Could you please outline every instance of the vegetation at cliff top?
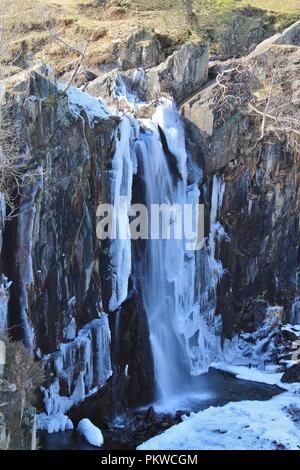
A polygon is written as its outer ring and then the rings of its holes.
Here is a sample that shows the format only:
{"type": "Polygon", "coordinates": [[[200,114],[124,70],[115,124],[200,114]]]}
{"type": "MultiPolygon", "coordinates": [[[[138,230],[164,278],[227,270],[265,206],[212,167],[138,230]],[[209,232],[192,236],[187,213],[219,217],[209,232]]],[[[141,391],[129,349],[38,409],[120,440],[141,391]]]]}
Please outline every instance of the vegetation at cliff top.
{"type": "MultiPolygon", "coordinates": [[[[30,0],[16,0],[12,3],[8,0],[0,0],[1,9],[4,15],[4,32],[2,39],[2,62],[4,75],[18,72],[39,59],[52,65],[59,74],[70,70],[78,56],[76,49],[81,48],[86,40],[90,42],[84,63],[90,67],[97,67],[110,61],[111,57],[111,42],[116,39],[123,41],[131,32],[143,27],[154,28],[159,34],[167,34],[176,42],[183,42],[193,35],[188,26],[183,11],[183,0],[133,0],[63,0],[59,2],[55,0],[42,0],[38,2],[30,0]],[[72,44],[73,50],[49,39],[53,34],[58,34],[68,44],[72,44]]],[[[250,7],[262,8],[262,15],[268,15],[270,11],[276,13],[276,21],[281,28],[289,24],[300,16],[300,0],[220,0],[193,0],[194,12],[199,16],[201,32],[204,39],[209,39],[213,46],[218,40],[218,35],[230,25],[234,19],[238,18],[242,8],[250,7]]],[[[245,30],[255,28],[259,15],[251,16],[251,11],[242,25],[245,30]]]]}

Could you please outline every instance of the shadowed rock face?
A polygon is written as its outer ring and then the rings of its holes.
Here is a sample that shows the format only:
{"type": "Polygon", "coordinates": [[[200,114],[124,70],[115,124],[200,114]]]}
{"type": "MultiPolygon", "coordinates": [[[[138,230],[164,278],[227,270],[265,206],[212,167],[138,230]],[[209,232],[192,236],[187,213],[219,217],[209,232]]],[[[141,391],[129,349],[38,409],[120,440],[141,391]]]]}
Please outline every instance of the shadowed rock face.
{"type": "Polygon", "coordinates": [[[225,190],[221,214],[221,222],[230,238],[230,242],[223,242],[219,248],[219,255],[226,271],[220,283],[218,311],[222,313],[223,318],[224,334],[229,336],[234,331],[254,331],[264,316],[263,303],[284,306],[285,320],[289,322],[291,308],[297,293],[297,273],[299,269],[299,243],[300,237],[299,214],[300,205],[299,192],[300,179],[299,181],[300,162],[298,153],[289,148],[288,144],[267,143],[259,150],[224,169],[225,190]]]}
{"type": "MultiPolygon", "coordinates": [[[[223,65],[223,70],[229,70],[220,78],[226,86],[227,99],[223,100],[221,87],[215,80],[182,104],[182,108],[188,134],[190,152],[205,170],[206,180],[204,184],[208,189],[211,176],[217,174],[223,178],[225,186],[219,221],[229,236],[218,243],[218,256],[225,271],[219,285],[217,313],[221,313],[223,320],[223,336],[230,337],[237,332],[255,330],[264,318],[267,306],[280,305],[284,307],[284,321],[292,321],[291,314],[293,304],[299,296],[298,274],[300,269],[300,225],[299,220],[300,198],[300,160],[296,134],[281,131],[281,138],[269,131],[261,137],[262,118],[249,111],[249,103],[253,102],[256,90],[270,89],[273,69],[291,79],[281,84],[276,85],[276,94],[272,94],[270,108],[274,114],[277,108],[289,110],[289,116],[299,120],[299,110],[293,103],[299,92],[299,81],[293,79],[299,72],[299,46],[271,46],[250,57],[245,68],[238,71],[239,61],[232,61],[223,65]],[[237,77],[242,86],[237,85],[237,77]]],[[[281,113],[279,119],[289,117],[281,113]]],[[[297,22],[292,30],[297,31],[297,22]]]]}
{"type": "Polygon", "coordinates": [[[207,81],[208,71],[208,46],[195,43],[186,43],[182,48],[175,52],[164,62],[157,67],[149,70],[148,77],[149,96],[155,98],[164,93],[172,95],[176,101],[181,101],[201,87],[207,81]]]}
{"type": "Polygon", "coordinates": [[[114,146],[113,135],[119,118],[96,119],[92,129],[83,109],[81,117],[76,117],[69,109],[67,96],[58,92],[55,83],[50,82],[35,71],[27,78],[29,90],[16,95],[15,117],[20,123],[21,133],[19,145],[27,160],[23,178],[24,184],[19,197],[19,212],[17,217],[6,225],[4,251],[6,272],[12,281],[13,290],[10,317],[13,324],[23,323],[22,334],[30,341],[26,327],[26,318],[32,325],[35,333],[36,343],[42,354],[55,350],[60,342],[68,338],[66,332],[70,322],[74,322],[74,336],[80,327],[97,317],[102,308],[103,294],[101,275],[105,268],[96,234],[96,209],[101,200],[107,200],[110,164],[114,146]]]}
{"type": "MultiPolygon", "coordinates": [[[[96,236],[96,209],[101,202],[111,202],[112,157],[115,151],[115,139],[120,118],[109,113],[92,118],[83,105],[74,113],[67,94],[58,88],[53,77],[45,66],[40,66],[9,83],[9,95],[13,102],[11,119],[17,124],[20,131],[18,146],[25,167],[21,178],[24,183],[17,198],[18,214],[5,224],[1,266],[11,282],[8,322],[15,339],[24,339],[28,347],[33,348],[46,362],[47,388],[55,376],[59,377],[60,394],[71,399],[80,378],[92,355],[93,371],[87,369],[82,383],[85,391],[81,392],[81,398],[93,387],[103,385],[110,374],[110,341],[99,317],[109,312],[108,305],[111,292],[109,245],[106,241],[100,242],[96,236]],[[101,358],[102,342],[106,342],[107,358],[101,358]]],[[[141,338],[147,339],[147,326],[142,313],[130,316],[135,306],[128,305],[128,325],[124,325],[120,347],[127,351],[127,337],[124,331],[139,330],[139,334],[131,335],[125,364],[134,363],[134,389],[139,390],[139,395],[132,396],[130,404],[139,404],[144,395],[143,388],[150,388],[145,367],[145,358],[141,353],[141,338]]],[[[103,412],[109,413],[112,393],[105,393],[103,412]]],[[[120,393],[120,400],[129,393],[124,386],[120,393]]],[[[111,333],[114,338],[114,322],[111,322],[111,333]]]]}

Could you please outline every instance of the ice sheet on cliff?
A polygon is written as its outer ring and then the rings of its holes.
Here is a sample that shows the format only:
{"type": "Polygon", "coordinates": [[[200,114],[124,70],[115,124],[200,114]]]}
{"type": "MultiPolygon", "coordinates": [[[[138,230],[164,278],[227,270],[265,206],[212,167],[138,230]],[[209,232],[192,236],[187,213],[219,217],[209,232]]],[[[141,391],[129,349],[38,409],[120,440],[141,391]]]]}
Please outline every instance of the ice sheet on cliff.
{"type": "Polygon", "coordinates": [[[111,241],[109,252],[111,259],[111,270],[112,292],[108,307],[112,311],[117,309],[125,299],[127,295],[129,276],[131,272],[131,239],[128,213],[131,204],[133,175],[136,173],[136,163],[132,149],[133,142],[139,132],[137,122],[129,116],[123,116],[116,137],[116,150],[112,162],[112,180],[111,187],[112,201],[116,217],[115,222],[116,238],[111,241]]]}
{"type": "Polygon", "coordinates": [[[79,403],[102,387],[111,375],[110,344],[110,332],[107,315],[103,315],[101,318],[94,320],[79,331],[78,335],[75,340],[68,343],[61,344],[58,351],[43,357],[43,360],[52,365],[55,378],[50,387],[42,387],[43,399],[46,411],[46,414],[39,415],[38,426],[41,429],[50,429],[49,433],[56,429],[63,430],[63,426],[67,424],[67,420],[61,417],[66,414],[71,407],[79,403]],[[61,391],[60,381],[64,383],[64,388],[68,391],[68,395],[60,395],[61,391]],[[82,365],[78,374],[78,364],[82,365]]]}
{"type": "MultiPolygon", "coordinates": [[[[70,85],[66,92],[68,99],[69,109],[75,116],[80,117],[82,110],[86,113],[90,126],[93,127],[93,122],[96,118],[107,119],[111,114],[106,104],[105,100],[99,99],[101,98],[96,98],[84,92],[78,88],[70,85]]],[[[64,91],[64,85],[59,83],[58,82],[57,87],[59,91],[64,91]]]]}

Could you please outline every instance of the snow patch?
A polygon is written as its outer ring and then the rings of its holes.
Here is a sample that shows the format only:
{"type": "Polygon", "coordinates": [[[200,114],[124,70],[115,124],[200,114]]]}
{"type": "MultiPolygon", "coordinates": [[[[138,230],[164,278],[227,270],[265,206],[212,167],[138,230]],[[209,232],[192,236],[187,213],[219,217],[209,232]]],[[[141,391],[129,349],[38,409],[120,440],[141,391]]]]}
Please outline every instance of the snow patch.
{"type": "MultiPolygon", "coordinates": [[[[68,99],[69,108],[72,113],[77,117],[81,117],[82,111],[85,111],[91,128],[94,126],[94,121],[97,119],[108,119],[111,115],[106,103],[103,99],[93,97],[89,94],[82,91],[78,88],[70,85],[66,92],[68,99]]],[[[59,91],[64,91],[64,85],[59,83],[58,82],[57,87],[59,91]]]]}
{"type": "Polygon", "coordinates": [[[184,418],[183,422],[172,427],[160,435],[156,436],[139,446],[137,450],[261,450],[271,450],[275,449],[300,450],[300,436],[299,429],[295,420],[295,410],[300,411],[300,397],[285,393],[267,401],[245,401],[229,403],[222,407],[212,407],[192,415],[189,419],[184,418]]]}

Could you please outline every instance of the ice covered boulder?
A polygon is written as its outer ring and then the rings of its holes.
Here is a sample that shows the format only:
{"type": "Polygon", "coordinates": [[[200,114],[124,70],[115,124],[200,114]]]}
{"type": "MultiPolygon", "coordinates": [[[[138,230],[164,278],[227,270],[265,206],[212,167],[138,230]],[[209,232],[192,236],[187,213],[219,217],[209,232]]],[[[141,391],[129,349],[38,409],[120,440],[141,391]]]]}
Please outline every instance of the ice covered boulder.
{"type": "Polygon", "coordinates": [[[101,430],[94,425],[89,419],[85,418],[80,421],[78,425],[78,430],[81,436],[89,443],[94,446],[100,447],[103,445],[104,441],[103,436],[101,430]]]}

